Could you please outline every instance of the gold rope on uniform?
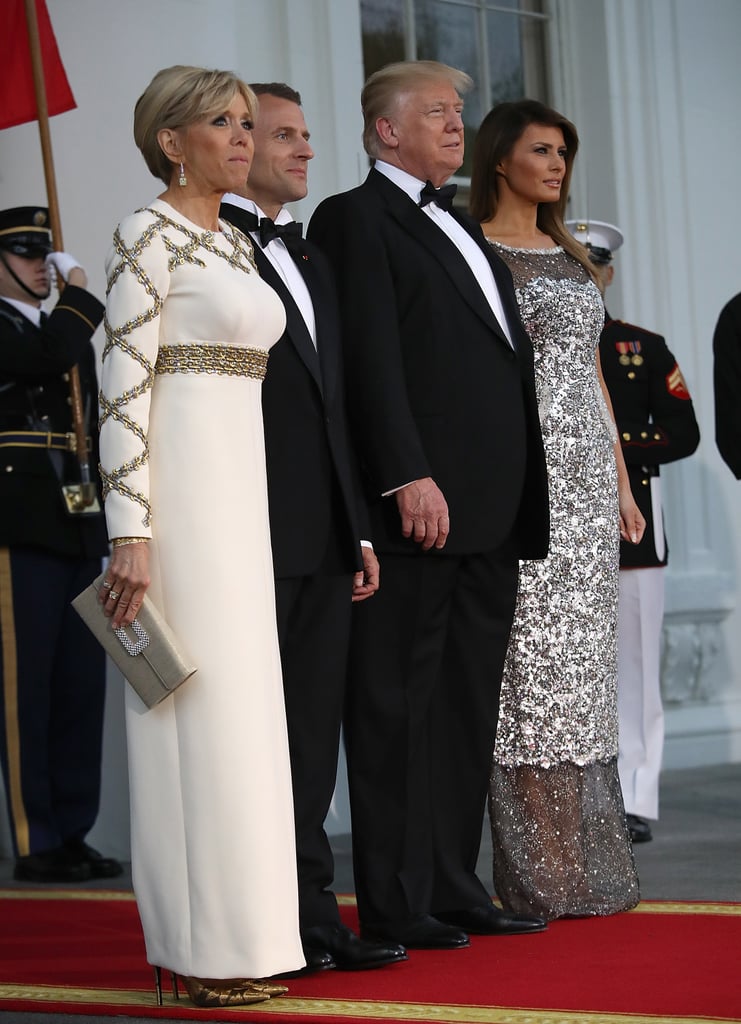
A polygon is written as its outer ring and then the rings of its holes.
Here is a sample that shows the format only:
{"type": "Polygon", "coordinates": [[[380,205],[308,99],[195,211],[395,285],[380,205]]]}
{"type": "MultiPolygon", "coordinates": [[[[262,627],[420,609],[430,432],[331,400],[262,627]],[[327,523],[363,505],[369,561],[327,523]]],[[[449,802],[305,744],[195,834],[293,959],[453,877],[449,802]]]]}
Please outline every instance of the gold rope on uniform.
{"type": "Polygon", "coordinates": [[[233,345],[215,344],[195,344],[189,344],[160,346],[155,366],[155,374],[195,373],[200,374],[213,374],[250,377],[259,380],[263,380],[267,371],[268,352],[264,350],[233,345]]]}

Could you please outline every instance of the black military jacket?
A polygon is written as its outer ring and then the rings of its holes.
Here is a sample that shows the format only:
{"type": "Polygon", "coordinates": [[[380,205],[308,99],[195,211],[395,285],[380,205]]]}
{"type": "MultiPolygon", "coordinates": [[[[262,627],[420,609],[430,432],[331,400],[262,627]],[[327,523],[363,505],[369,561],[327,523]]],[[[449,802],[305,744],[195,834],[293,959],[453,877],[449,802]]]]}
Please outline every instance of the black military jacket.
{"type": "Polygon", "coordinates": [[[43,326],[37,327],[14,306],[0,298],[0,546],[36,546],[62,555],[92,557],[108,553],[104,514],[69,515],[61,493],[61,484],[80,482],[76,456],[70,452],[18,444],[18,432],[49,432],[62,435],[73,431],[68,372],[73,365],[79,365],[83,402],[88,417],[87,432],[93,442],[88,461],[99,491],[97,472],[98,394],[94,352],[90,340],[103,315],[103,305],[86,290],[68,285],[43,326]]]}
{"type": "Polygon", "coordinates": [[[646,520],[646,530],[642,541],[638,546],[621,541],[621,567],[648,567],[666,564],[668,549],[664,541],[664,558],[658,558],[650,482],[659,472],[659,466],[688,456],[696,450],[700,438],[698,426],[689,392],[675,358],[661,336],[631,324],[610,319],[608,314],[600,342],[600,359],[605,380],[611,399],[633,494],[646,520]]]}

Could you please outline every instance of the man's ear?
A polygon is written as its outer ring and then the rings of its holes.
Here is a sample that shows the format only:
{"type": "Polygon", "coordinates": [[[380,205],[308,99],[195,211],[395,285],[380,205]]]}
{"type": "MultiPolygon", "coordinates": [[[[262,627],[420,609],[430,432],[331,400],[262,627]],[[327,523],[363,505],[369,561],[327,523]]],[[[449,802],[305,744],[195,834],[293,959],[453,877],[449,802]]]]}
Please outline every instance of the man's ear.
{"type": "Polygon", "coordinates": [[[376,120],[375,125],[376,131],[380,139],[385,147],[393,149],[398,148],[399,142],[396,127],[393,121],[385,117],[381,117],[376,120]]]}

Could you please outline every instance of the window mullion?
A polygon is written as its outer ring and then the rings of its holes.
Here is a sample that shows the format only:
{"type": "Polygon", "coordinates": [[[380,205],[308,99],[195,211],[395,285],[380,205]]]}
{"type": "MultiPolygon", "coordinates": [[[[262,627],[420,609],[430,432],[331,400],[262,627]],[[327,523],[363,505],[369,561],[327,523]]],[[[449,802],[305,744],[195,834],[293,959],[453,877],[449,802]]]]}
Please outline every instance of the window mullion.
{"type": "Polygon", "coordinates": [[[480,81],[479,85],[482,117],[488,112],[491,102],[491,72],[489,58],[489,47],[487,25],[487,11],[485,2],[479,0],[478,8],[479,40],[480,81]]]}
{"type": "Polygon", "coordinates": [[[406,55],[408,60],[417,60],[417,47],[415,9],[415,0],[404,0],[404,19],[405,45],[406,55]]]}

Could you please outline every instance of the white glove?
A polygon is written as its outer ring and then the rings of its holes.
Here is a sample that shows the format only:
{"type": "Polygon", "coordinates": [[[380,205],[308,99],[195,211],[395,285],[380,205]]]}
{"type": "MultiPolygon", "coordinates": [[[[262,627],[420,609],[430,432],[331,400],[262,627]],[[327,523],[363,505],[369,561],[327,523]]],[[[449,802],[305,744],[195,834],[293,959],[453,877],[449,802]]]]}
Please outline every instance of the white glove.
{"type": "Polygon", "coordinates": [[[46,263],[52,267],[58,276],[66,282],[71,270],[77,267],[82,268],[80,263],[74,257],[67,253],[63,252],[50,252],[46,258],[46,263]]]}

